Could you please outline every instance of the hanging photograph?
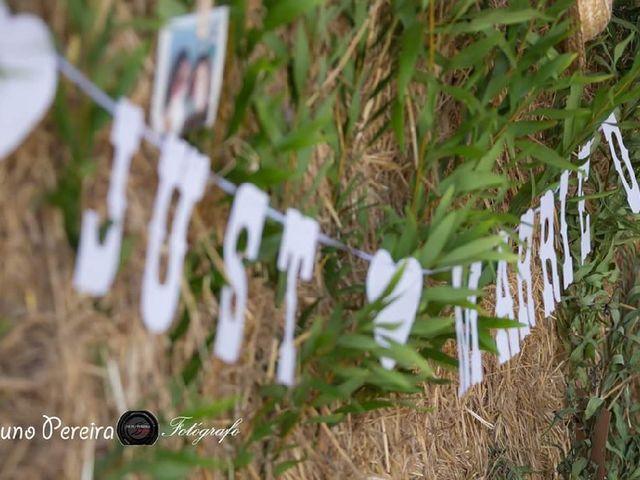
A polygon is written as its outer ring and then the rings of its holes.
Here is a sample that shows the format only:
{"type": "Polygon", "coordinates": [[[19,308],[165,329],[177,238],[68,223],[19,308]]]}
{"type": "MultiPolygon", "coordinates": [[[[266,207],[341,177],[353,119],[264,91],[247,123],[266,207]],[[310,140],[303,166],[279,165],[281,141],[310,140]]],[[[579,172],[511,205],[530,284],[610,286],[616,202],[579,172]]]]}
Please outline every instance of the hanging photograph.
{"type": "Polygon", "coordinates": [[[211,9],[204,29],[198,29],[198,13],[174,17],[160,33],[158,46],[157,63],[151,114],[152,127],[159,133],[170,133],[180,136],[187,132],[206,126],[211,127],[215,120],[222,81],[228,25],[228,7],[219,7],[211,9]]]}

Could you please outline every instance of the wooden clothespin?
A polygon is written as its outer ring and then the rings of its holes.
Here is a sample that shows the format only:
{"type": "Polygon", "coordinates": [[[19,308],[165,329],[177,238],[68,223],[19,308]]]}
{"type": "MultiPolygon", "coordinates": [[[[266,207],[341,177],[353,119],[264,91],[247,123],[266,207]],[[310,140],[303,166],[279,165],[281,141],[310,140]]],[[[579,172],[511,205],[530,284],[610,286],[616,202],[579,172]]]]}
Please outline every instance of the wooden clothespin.
{"type": "Polygon", "coordinates": [[[197,0],[197,34],[199,38],[204,39],[208,36],[209,32],[209,22],[210,14],[213,4],[213,0],[197,0]]]}

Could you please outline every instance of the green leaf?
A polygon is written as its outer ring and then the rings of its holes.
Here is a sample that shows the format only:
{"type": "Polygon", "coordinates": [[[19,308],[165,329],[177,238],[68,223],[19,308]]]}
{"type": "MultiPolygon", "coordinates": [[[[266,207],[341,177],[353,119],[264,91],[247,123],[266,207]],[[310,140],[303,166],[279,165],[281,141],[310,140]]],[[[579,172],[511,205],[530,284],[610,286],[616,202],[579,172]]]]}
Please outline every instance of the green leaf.
{"type": "Polygon", "coordinates": [[[274,476],[277,477],[283,474],[288,470],[294,467],[300,463],[304,462],[304,458],[299,460],[290,460],[279,463],[275,465],[273,473],[274,476]]]}
{"type": "MultiPolygon", "coordinates": [[[[487,55],[493,48],[499,44],[502,39],[502,35],[498,32],[493,32],[485,38],[477,41],[473,43],[452,57],[446,64],[446,68],[451,70],[455,69],[471,67],[483,63],[487,55]]],[[[452,87],[446,87],[450,90],[452,87]]]]}
{"type": "Polygon", "coordinates": [[[404,100],[398,99],[392,102],[391,119],[391,125],[401,150],[404,150],[405,139],[404,134],[404,100]]]}
{"type": "Polygon", "coordinates": [[[272,30],[284,24],[292,22],[295,18],[307,12],[315,7],[324,3],[324,0],[273,0],[265,2],[266,14],[263,24],[265,31],[272,30]]]}
{"type": "Polygon", "coordinates": [[[180,2],[176,0],[158,0],[156,7],[156,15],[165,22],[176,16],[187,14],[188,12],[187,8],[180,2]]]}
{"type": "Polygon", "coordinates": [[[456,190],[462,193],[480,190],[485,190],[492,187],[502,186],[507,184],[506,178],[502,175],[490,172],[477,171],[473,171],[467,175],[458,175],[456,179],[456,190]]]}
{"type": "Polygon", "coordinates": [[[467,90],[463,88],[442,84],[440,87],[442,91],[443,91],[464,105],[465,105],[469,112],[473,114],[481,112],[484,114],[484,111],[480,102],[476,96],[472,92],[467,90]]]}
{"type": "Polygon", "coordinates": [[[454,34],[455,33],[471,33],[494,28],[498,25],[509,25],[532,21],[537,19],[549,21],[554,20],[536,10],[529,8],[518,10],[514,10],[507,8],[487,8],[477,13],[471,21],[457,23],[451,26],[447,25],[436,28],[438,32],[454,34]]]}
{"type": "Polygon", "coordinates": [[[302,99],[304,95],[304,88],[306,83],[309,70],[310,60],[310,52],[307,37],[302,23],[300,23],[297,28],[294,46],[293,47],[293,56],[294,66],[293,70],[294,82],[298,98],[302,99]]]}
{"type": "Polygon", "coordinates": [[[470,260],[474,260],[479,254],[495,248],[499,245],[503,243],[501,237],[497,235],[487,237],[474,240],[455,249],[442,257],[437,263],[438,266],[445,265],[454,265],[466,262],[470,260]]]}
{"type": "Polygon", "coordinates": [[[579,117],[575,114],[580,105],[580,100],[583,90],[581,86],[577,85],[573,85],[570,89],[570,91],[566,101],[566,108],[565,112],[567,115],[564,122],[563,139],[563,150],[568,152],[572,145],[576,132],[576,121],[579,117]]]}
{"type": "Polygon", "coordinates": [[[236,395],[218,400],[214,402],[186,410],[182,415],[195,419],[208,418],[214,418],[225,412],[232,410],[239,399],[236,395]]]}
{"type": "Polygon", "coordinates": [[[344,419],[344,415],[340,413],[334,413],[336,414],[312,416],[307,421],[310,423],[323,423],[332,424],[340,422],[344,419]]]}
{"type": "Polygon", "coordinates": [[[437,302],[440,303],[454,303],[466,300],[468,296],[478,295],[482,295],[483,291],[464,288],[456,288],[449,286],[433,286],[425,289],[422,296],[424,300],[437,302]]]}
{"type": "Polygon", "coordinates": [[[411,335],[415,337],[429,338],[437,336],[449,331],[452,331],[454,324],[454,319],[451,317],[430,317],[432,318],[416,319],[411,331],[411,335]]]}
{"type": "Polygon", "coordinates": [[[323,130],[327,125],[331,119],[331,106],[333,102],[333,98],[329,98],[318,114],[313,120],[306,123],[294,130],[276,143],[275,147],[277,152],[282,153],[301,150],[308,147],[315,145],[324,141],[325,137],[323,130]]]}
{"type": "Polygon", "coordinates": [[[398,59],[398,72],[397,89],[399,99],[403,99],[408,85],[413,75],[418,57],[423,47],[422,42],[423,25],[420,22],[416,22],[404,30],[401,40],[401,50],[398,59]]]}
{"type": "Polygon", "coordinates": [[[622,56],[627,46],[631,41],[634,37],[636,32],[632,31],[625,39],[620,42],[615,46],[614,51],[613,63],[614,67],[618,64],[617,63],[622,56]]]}
{"type": "Polygon", "coordinates": [[[455,211],[450,213],[438,224],[433,227],[427,241],[421,249],[417,253],[416,257],[424,267],[430,267],[441,252],[451,235],[456,224],[456,218],[457,214],[455,211]]]}
{"type": "Polygon", "coordinates": [[[370,375],[368,379],[369,383],[388,389],[396,389],[400,391],[410,392],[416,390],[414,384],[410,381],[410,377],[399,372],[376,366],[372,367],[370,375]]]}
{"type": "Polygon", "coordinates": [[[517,321],[506,318],[479,316],[478,320],[478,324],[480,328],[491,329],[503,329],[520,328],[528,326],[517,321]]]}
{"type": "Polygon", "coordinates": [[[497,346],[494,337],[490,334],[488,330],[482,329],[478,329],[478,336],[480,349],[491,353],[497,355],[498,353],[497,346]]]}
{"type": "Polygon", "coordinates": [[[581,478],[580,475],[586,467],[588,463],[587,459],[583,457],[580,457],[575,460],[571,466],[571,479],[576,479],[581,478]]]}
{"type": "Polygon", "coordinates": [[[520,121],[511,123],[508,127],[508,132],[515,137],[528,136],[551,128],[558,124],[556,120],[537,120],[535,121],[520,121]]]}
{"type": "Polygon", "coordinates": [[[235,134],[245,117],[249,109],[249,106],[253,97],[260,78],[276,69],[277,65],[265,58],[260,58],[247,68],[243,78],[241,89],[235,99],[233,115],[229,121],[229,125],[227,130],[226,137],[230,137],[235,134]]]}
{"type": "Polygon", "coordinates": [[[455,190],[454,186],[450,185],[445,191],[432,217],[432,221],[434,225],[440,222],[445,215],[454,198],[455,190]]]}
{"type": "Polygon", "coordinates": [[[343,347],[353,349],[357,349],[361,350],[370,351],[375,350],[380,348],[376,341],[375,341],[373,337],[358,334],[341,335],[337,341],[337,345],[343,347]]]}
{"type": "Polygon", "coordinates": [[[518,158],[528,157],[530,156],[535,158],[539,161],[562,170],[577,170],[578,166],[573,164],[554,150],[540,143],[527,140],[520,140],[515,142],[520,151],[518,158]]]}
{"type": "Polygon", "coordinates": [[[587,420],[592,417],[599,407],[604,403],[604,399],[600,397],[591,397],[589,401],[585,410],[585,420],[587,420]]]}
{"type": "Polygon", "coordinates": [[[381,354],[381,356],[389,357],[394,359],[402,366],[409,369],[418,367],[423,374],[429,377],[434,377],[435,375],[428,363],[414,348],[408,345],[399,344],[390,339],[390,346],[384,350],[384,354],[381,354]]]}

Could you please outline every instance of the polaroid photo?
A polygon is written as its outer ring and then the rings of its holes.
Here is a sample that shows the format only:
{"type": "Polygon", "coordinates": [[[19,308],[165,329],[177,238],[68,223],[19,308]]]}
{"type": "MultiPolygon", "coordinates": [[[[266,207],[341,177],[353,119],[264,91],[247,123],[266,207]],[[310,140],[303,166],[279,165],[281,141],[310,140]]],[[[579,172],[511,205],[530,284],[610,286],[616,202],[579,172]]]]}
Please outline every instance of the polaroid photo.
{"type": "Polygon", "coordinates": [[[229,10],[225,5],[211,9],[206,36],[198,36],[198,17],[196,13],[173,18],[160,32],[158,48],[155,80],[151,111],[152,128],[159,133],[180,136],[191,130],[213,126],[216,116],[221,88],[227,38],[229,10]]]}

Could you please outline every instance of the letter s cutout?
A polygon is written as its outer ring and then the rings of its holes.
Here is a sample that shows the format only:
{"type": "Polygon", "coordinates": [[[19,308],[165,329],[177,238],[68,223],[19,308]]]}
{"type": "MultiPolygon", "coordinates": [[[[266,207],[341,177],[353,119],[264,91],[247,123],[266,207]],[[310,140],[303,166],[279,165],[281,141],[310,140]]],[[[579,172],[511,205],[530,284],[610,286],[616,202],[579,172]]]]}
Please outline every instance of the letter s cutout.
{"type": "Polygon", "coordinates": [[[245,310],[247,298],[247,278],[242,261],[242,256],[237,253],[237,244],[242,231],[247,230],[247,245],[244,257],[250,260],[255,260],[258,255],[268,204],[268,198],[266,194],[252,184],[246,183],[240,186],[236,193],[225,234],[224,243],[224,256],[225,272],[229,285],[222,288],[218,324],[214,347],[214,352],[217,357],[228,363],[234,363],[238,360],[244,329],[245,310]]]}

